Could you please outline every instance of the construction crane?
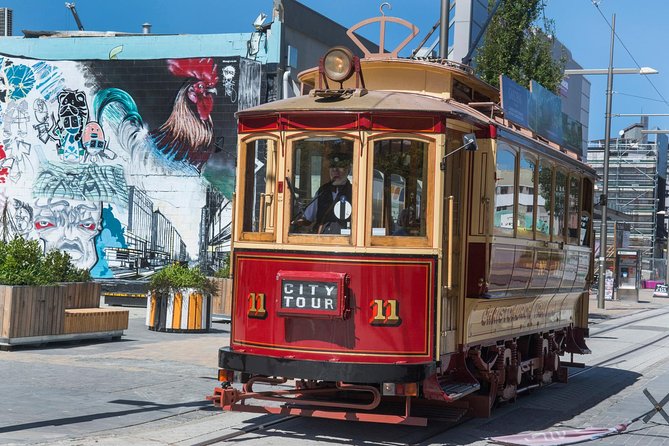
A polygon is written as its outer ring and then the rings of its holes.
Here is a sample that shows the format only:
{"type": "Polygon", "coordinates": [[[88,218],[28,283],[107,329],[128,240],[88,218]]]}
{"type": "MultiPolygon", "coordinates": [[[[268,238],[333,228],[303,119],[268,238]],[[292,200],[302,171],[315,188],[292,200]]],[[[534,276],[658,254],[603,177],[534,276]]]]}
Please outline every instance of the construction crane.
{"type": "Polygon", "coordinates": [[[76,10],[75,4],[67,2],[66,1],[65,6],[70,9],[78,27],[79,31],[84,31],[84,29],[83,25],[80,20],[80,19],[76,10]]]}

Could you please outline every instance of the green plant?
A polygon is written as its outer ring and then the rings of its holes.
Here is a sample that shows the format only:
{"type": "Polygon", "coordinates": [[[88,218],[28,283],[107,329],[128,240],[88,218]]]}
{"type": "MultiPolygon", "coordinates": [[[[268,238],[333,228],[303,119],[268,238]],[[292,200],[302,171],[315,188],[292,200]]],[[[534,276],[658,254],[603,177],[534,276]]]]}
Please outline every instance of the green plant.
{"type": "MultiPolygon", "coordinates": [[[[493,17],[486,31],[483,43],[477,52],[475,59],[475,72],[485,81],[495,86],[499,86],[499,75],[503,73],[522,86],[528,87],[532,79],[556,94],[563,77],[563,70],[566,58],[563,50],[558,61],[553,58],[552,49],[554,43],[555,29],[554,22],[545,16],[545,0],[503,0],[500,7],[493,17]]],[[[494,2],[490,0],[489,6],[494,2]]]]}
{"type": "Polygon", "coordinates": [[[219,278],[229,278],[230,276],[230,253],[227,253],[225,258],[223,267],[218,270],[214,273],[214,277],[219,278]]]}
{"type": "Polygon", "coordinates": [[[50,251],[45,255],[39,242],[35,240],[27,240],[18,236],[9,242],[0,242],[0,283],[7,285],[47,285],[62,282],[78,282],[91,280],[89,271],[76,268],[72,263],[69,254],[58,251],[50,251]]]}
{"type": "Polygon", "coordinates": [[[215,290],[215,285],[196,267],[191,268],[175,263],[161,270],[151,277],[150,284],[150,289],[160,294],[168,293],[171,290],[182,288],[194,288],[202,292],[212,294],[215,290]]]}

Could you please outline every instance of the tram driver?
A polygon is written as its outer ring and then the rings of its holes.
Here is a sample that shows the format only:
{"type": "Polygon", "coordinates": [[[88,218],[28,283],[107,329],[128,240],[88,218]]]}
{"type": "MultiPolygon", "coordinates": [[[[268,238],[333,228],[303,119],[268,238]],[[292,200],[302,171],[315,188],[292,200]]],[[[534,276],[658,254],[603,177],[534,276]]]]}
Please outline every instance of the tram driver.
{"type": "Polygon", "coordinates": [[[333,152],[328,157],[330,181],[321,186],[312,200],[302,214],[293,224],[300,226],[312,225],[311,232],[319,234],[343,234],[350,230],[350,224],[352,208],[352,185],[348,178],[351,171],[351,155],[343,152],[333,152]]]}

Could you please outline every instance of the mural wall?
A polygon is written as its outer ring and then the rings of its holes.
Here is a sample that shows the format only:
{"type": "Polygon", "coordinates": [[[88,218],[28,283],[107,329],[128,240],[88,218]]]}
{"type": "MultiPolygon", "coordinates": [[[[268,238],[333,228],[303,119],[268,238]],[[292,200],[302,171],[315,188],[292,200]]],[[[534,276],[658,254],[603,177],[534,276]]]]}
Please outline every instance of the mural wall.
{"type": "Polygon", "coordinates": [[[260,103],[261,68],[259,63],[238,57],[144,60],[44,61],[0,56],[0,238],[7,240],[17,235],[42,241],[45,251],[56,249],[68,252],[78,267],[89,269],[94,278],[143,278],[175,261],[206,265],[215,270],[230,241],[230,199],[234,184],[236,129],[235,111],[260,103]]]}

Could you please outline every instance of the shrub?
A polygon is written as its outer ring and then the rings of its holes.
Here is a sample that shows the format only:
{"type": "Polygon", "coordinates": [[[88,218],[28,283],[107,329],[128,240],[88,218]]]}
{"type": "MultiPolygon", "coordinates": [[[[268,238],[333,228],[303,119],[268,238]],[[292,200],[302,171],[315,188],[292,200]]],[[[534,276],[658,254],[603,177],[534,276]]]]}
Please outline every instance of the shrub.
{"type": "Polygon", "coordinates": [[[35,240],[28,240],[18,237],[9,242],[0,242],[0,283],[7,285],[48,285],[63,282],[78,282],[91,280],[89,271],[76,268],[72,263],[69,254],[58,251],[50,251],[45,256],[39,242],[35,240]]]}
{"type": "Polygon", "coordinates": [[[150,288],[159,294],[163,294],[167,293],[171,290],[182,288],[194,288],[202,292],[212,294],[215,290],[215,286],[197,267],[189,268],[178,263],[175,263],[161,270],[152,276],[150,283],[150,288]]]}
{"type": "Polygon", "coordinates": [[[226,257],[224,260],[224,266],[220,269],[214,273],[214,277],[219,278],[229,278],[230,276],[230,253],[227,253],[226,257]]]}

